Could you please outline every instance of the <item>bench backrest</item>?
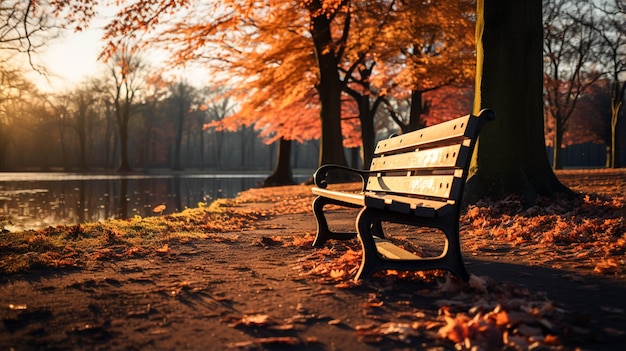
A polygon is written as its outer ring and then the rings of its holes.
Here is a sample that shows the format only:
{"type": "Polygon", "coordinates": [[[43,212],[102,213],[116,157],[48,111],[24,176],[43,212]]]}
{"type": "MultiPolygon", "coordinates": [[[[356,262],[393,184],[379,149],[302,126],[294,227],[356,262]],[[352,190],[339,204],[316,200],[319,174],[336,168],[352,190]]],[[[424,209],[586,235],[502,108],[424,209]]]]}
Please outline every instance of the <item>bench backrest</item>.
{"type": "Polygon", "coordinates": [[[455,202],[461,197],[474,147],[481,128],[485,121],[493,119],[496,115],[490,110],[483,110],[478,116],[468,115],[415,131],[380,141],[377,145],[370,168],[372,172],[367,181],[365,191],[390,193],[455,202]]]}

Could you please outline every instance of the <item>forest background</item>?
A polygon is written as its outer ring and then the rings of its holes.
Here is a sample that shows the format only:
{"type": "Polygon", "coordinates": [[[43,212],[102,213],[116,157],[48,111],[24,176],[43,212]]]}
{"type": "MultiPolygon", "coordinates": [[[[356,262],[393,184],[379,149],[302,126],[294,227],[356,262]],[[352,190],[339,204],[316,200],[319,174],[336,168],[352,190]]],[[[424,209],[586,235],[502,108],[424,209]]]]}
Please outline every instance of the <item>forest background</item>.
{"type": "MultiPolygon", "coordinates": [[[[140,1],[136,2],[30,1],[4,1],[0,15],[7,23],[0,35],[0,170],[120,170],[166,168],[237,169],[269,169],[280,163],[276,151],[287,157],[287,168],[313,168],[339,154],[355,166],[367,165],[375,141],[390,134],[411,130],[471,112],[474,88],[476,3],[467,0],[443,4],[391,1],[354,2],[344,1],[279,1],[259,2],[231,1],[215,3],[140,1]],[[83,30],[97,15],[100,8],[117,4],[118,13],[105,28],[102,71],[66,91],[52,93],[39,90],[24,74],[29,70],[46,71],[36,60],[39,51],[58,35],[83,30]],[[320,118],[330,89],[320,71],[328,66],[339,83],[341,136],[330,136],[338,145],[325,153],[319,141],[325,127],[320,118]],[[198,63],[212,73],[200,82],[151,66],[150,57],[154,50],[170,52],[169,68],[198,63]],[[332,51],[334,60],[321,67],[314,58],[332,51]],[[319,19],[327,21],[328,33],[319,30],[319,19]],[[323,46],[318,40],[325,35],[329,36],[323,46]],[[346,153],[336,153],[343,145],[346,153]]],[[[626,141],[622,103],[624,97],[626,61],[625,9],[620,1],[599,1],[591,4],[560,0],[543,1],[544,35],[544,85],[545,137],[553,168],[568,166],[596,166],[619,167],[626,163],[626,141]],[[585,144],[584,157],[563,163],[562,147],[585,144]]]]}

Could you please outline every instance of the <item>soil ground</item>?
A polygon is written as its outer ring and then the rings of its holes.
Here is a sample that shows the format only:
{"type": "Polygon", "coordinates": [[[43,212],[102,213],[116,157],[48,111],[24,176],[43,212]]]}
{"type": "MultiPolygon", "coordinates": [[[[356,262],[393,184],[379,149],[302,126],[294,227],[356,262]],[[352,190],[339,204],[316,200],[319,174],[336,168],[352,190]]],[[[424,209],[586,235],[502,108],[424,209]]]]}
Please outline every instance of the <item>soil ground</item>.
{"type": "MultiPolygon", "coordinates": [[[[324,250],[293,242],[314,236],[316,225],[312,213],[307,209],[299,213],[271,214],[260,218],[251,229],[232,230],[206,240],[170,241],[168,249],[158,254],[115,260],[89,260],[77,267],[33,269],[0,277],[0,350],[57,350],[78,349],[101,350],[218,350],[229,349],[252,350],[391,350],[410,349],[455,350],[455,343],[438,335],[448,317],[461,310],[470,315],[477,306],[491,305],[504,294],[519,304],[552,309],[537,318],[535,327],[558,336],[558,343],[542,336],[535,344],[510,337],[507,346],[496,343],[500,349],[626,350],[626,281],[623,274],[599,275],[577,266],[575,260],[568,260],[558,267],[552,264],[539,265],[541,252],[496,248],[479,250],[463,249],[468,270],[488,286],[486,293],[459,286],[444,273],[425,280],[384,275],[374,277],[358,284],[322,278],[310,272],[328,260],[339,259],[352,249],[360,250],[357,239],[346,245],[330,242],[324,250]]],[[[614,172],[580,172],[560,174],[562,181],[574,189],[589,189],[602,182],[618,182],[618,189],[624,190],[626,171],[614,172]]],[[[265,198],[257,198],[238,205],[238,210],[256,210],[275,207],[286,188],[264,189],[265,198]]],[[[354,227],[353,211],[334,210],[332,216],[336,227],[350,229],[354,227]]],[[[506,333],[524,335],[511,325],[506,333]]]]}

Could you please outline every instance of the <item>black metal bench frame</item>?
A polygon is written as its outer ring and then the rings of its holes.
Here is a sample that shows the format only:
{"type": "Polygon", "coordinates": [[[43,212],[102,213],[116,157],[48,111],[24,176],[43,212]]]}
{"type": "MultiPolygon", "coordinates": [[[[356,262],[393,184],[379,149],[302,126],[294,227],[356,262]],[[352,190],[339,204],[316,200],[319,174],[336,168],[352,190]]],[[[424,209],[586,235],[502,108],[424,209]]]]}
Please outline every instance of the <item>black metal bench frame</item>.
{"type": "Polygon", "coordinates": [[[329,239],[348,240],[358,235],[362,248],[362,262],[354,280],[369,276],[377,271],[388,269],[404,271],[444,269],[451,272],[464,281],[469,281],[469,276],[462,257],[459,233],[459,222],[464,186],[468,176],[472,156],[480,131],[485,122],[495,119],[495,112],[486,108],[476,116],[471,114],[403,135],[395,136],[378,142],[370,170],[361,170],[335,165],[323,165],[315,171],[312,192],[317,195],[313,203],[313,210],[317,223],[317,233],[313,246],[320,247],[329,239]],[[443,251],[440,256],[423,258],[396,246],[386,240],[381,222],[388,222],[423,227],[437,228],[445,234],[443,251]],[[356,219],[356,233],[333,232],[329,228],[323,208],[329,204],[361,209],[356,219]],[[337,171],[358,174],[362,180],[362,192],[354,193],[327,189],[330,172],[337,171]]]}

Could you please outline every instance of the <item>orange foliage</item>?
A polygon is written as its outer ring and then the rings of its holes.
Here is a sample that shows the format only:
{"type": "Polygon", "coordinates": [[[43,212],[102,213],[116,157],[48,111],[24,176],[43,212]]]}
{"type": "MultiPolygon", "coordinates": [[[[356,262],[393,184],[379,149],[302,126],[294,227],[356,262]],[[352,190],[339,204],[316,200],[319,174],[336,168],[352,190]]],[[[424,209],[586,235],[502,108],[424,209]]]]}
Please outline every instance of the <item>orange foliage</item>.
{"type": "Polygon", "coordinates": [[[563,136],[563,144],[568,145],[590,142],[610,144],[610,102],[611,98],[610,93],[610,83],[606,80],[602,79],[587,88],[584,94],[580,97],[576,108],[573,112],[563,136]]]}
{"type": "Polygon", "coordinates": [[[473,88],[460,88],[452,86],[445,86],[429,92],[425,94],[425,98],[431,106],[428,114],[425,118],[427,126],[438,124],[446,121],[466,114],[472,111],[473,97],[473,88]]]}
{"type": "Polygon", "coordinates": [[[474,1],[425,2],[415,2],[411,1],[398,4],[399,8],[390,16],[390,25],[385,27],[383,34],[380,38],[379,49],[376,53],[378,74],[372,78],[373,85],[386,88],[389,93],[399,98],[407,98],[412,90],[427,91],[451,84],[467,84],[473,78],[475,69],[474,46],[474,24],[473,15],[475,8],[474,1]]]}
{"type": "MultiPolygon", "coordinates": [[[[405,2],[393,4],[383,1],[364,4],[342,0],[270,0],[262,2],[235,0],[198,4],[192,1],[141,0],[126,5],[106,28],[106,38],[110,41],[105,55],[114,51],[124,35],[137,36],[137,32],[153,33],[146,41],[160,46],[172,52],[173,63],[180,64],[195,60],[224,73],[218,74],[215,83],[233,87],[229,94],[239,101],[241,107],[235,115],[208,126],[231,130],[254,124],[268,143],[282,137],[300,141],[320,137],[319,106],[316,87],[319,82],[319,72],[315,60],[311,29],[311,19],[322,15],[336,22],[332,35],[337,45],[326,49],[335,51],[339,60],[337,69],[344,73],[343,78],[347,84],[354,69],[366,60],[377,62],[370,82],[379,94],[393,94],[405,99],[404,91],[412,89],[428,89],[466,79],[473,75],[473,25],[471,14],[474,8],[471,1],[435,3],[405,2]]],[[[360,128],[357,121],[344,115],[342,130],[346,147],[360,144],[360,128]]]]}

